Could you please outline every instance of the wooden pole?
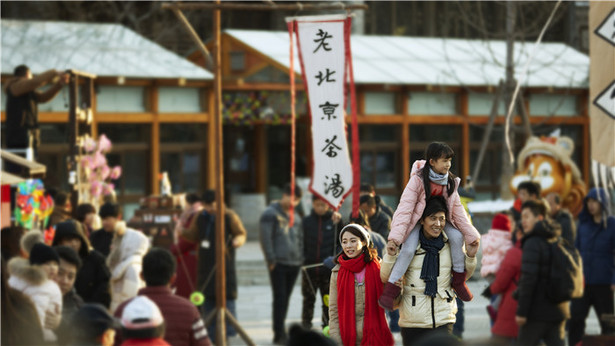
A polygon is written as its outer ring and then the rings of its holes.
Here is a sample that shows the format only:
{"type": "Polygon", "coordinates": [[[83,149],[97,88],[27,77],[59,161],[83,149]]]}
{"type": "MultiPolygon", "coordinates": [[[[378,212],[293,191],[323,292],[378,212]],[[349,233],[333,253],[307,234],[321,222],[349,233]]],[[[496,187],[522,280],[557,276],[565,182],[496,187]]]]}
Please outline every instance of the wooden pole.
{"type": "MultiPolygon", "coordinates": [[[[216,129],[216,140],[217,144],[216,153],[216,161],[215,180],[216,184],[215,188],[217,197],[216,220],[215,224],[216,228],[215,250],[216,262],[216,305],[218,312],[216,327],[216,345],[226,346],[226,327],[225,323],[226,301],[226,283],[225,254],[226,250],[225,237],[225,217],[223,163],[223,152],[222,101],[221,42],[221,9],[215,9],[213,15],[214,57],[214,104],[213,125],[216,129]]],[[[220,0],[215,1],[218,5],[220,0]]]]}
{"type": "Polygon", "coordinates": [[[472,180],[476,182],[479,176],[485,152],[490,141],[491,134],[498,111],[501,98],[504,91],[504,82],[500,80],[492,106],[488,123],[484,134],[479,152],[478,158],[475,164],[474,168],[472,172],[472,180]]]}
{"type": "Polygon", "coordinates": [[[174,9],[197,10],[235,10],[258,11],[274,11],[278,10],[295,11],[312,11],[335,10],[364,10],[368,9],[368,5],[362,4],[357,4],[347,5],[340,2],[320,5],[316,4],[303,4],[299,3],[295,4],[280,4],[272,3],[271,5],[265,4],[238,4],[230,2],[221,3],[217,0],[216,3],[191,2],[187,3],[163,3],[161,6],[162,9],[174,9]]]}
{"type": "Polygon", "coordinates": [[[203,55],[208,69],[211,70],[214,68],[214,63],[210,54],[206,47],[200,39],[198,35],[194,29],[189,23],[187,19],[183,14],[180,9],[176,7],[172,7],[171,9],[182,24],[187,33],[191,36],[192,40],[197,44],[197,46],[201,51],[203,55]]]}

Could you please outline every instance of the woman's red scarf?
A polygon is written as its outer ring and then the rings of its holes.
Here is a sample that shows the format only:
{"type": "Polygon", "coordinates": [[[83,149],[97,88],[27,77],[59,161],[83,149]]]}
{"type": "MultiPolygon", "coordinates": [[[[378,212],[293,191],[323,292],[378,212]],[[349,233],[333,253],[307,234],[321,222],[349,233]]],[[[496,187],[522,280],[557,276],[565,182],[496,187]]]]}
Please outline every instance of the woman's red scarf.
{"type": "Polygon", "coordinates": [[[383,290],[383,285],[380,278],[380,264],[376,259],[366,264],[364,259],[365,253],[355,258],[345,259],[345,255],[340,255],[338,259],[340,266],[337,282],[339,327],[342,341],[344,346],[352,346],[356,345],[355,294],[355,279],[354,274],[360,272],[365,268],[365,304],[363,326],[363,337],[360,345],[388,346],[394,344],[394,340],[386,321],[384,311],[379,305],[377,301],[383,290]]]}

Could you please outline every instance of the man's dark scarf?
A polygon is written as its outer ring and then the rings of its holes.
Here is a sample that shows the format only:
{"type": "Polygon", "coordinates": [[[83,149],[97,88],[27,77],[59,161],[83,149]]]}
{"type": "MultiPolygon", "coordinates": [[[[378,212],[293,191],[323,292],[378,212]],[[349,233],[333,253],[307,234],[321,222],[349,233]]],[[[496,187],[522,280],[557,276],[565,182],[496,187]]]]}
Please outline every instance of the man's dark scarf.
{"type": "Polygon", "coordinates": [[[424,293],[429,296],[435,297],[437,293],[437,278],[439,275],[439,251],[443,248],[444,244],[443,234],[440,234],[438,238],[429,239],[424,235],[422,227],[419,234],[419,239],[421,248],[426,251],[420,276],[420,279],[424,280],[426,285],[424,293]]]}

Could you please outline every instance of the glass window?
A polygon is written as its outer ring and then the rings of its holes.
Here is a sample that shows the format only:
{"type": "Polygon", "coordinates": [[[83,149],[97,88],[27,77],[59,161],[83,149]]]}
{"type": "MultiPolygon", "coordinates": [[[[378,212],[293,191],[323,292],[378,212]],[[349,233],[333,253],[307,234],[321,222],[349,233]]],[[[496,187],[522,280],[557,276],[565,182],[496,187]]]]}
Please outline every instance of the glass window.
{"type": "MultiPolygon", "coordinates": [[[[222,97],[223,101],[223,116],[225,123],[236,124],[250,124],[255,120],[264,120],[277,124],[281,122],[286,122],[290,116],[290,92],[286,91],[262,91],[258,92],[224,92],[222,97]]],[[[307,111],[307,100],[304,92],[297,92],[296,99],[296,113],[298,116],[305,115],[307,111]]]]}
{"type": "Polygon", "coordinates": [[[167,172],[171,181],[172,191],[175,193],[190,191],[201,191],[201,183],[204,179],[201,175],[201,155],[197,152],[188,152],[180,153],[171,151],[173,152],[165,152],[161,153],[161,166],[160,168],[162,172],[167,172]]]}
{"type": "Polygon", "coordinates": [[[202,111],[201,102],[201,89],[197,88],[177,87],[159,87],[159,98],[158,109],[160,113],[198,113],[202,111]]]}
{"type": "Polygon", "coordinates": [[[575,116],[578,114],[577,107],[577,99],[574,95],[556,94],[531,94],[529,100],[530,114],[534,116],[539,115],[575,116]]]}
{"type": "MultiPolygon", "coordinates": [[[[245,78],[245,81],[249,83],[279,83],[288,84],[290,81],[289,75],[285,72],[278,69],[272,66],[268,66],[245,78]]],[[[294,81],[298,84],[302,83],[301,78],[296,77],[294,81]]]]}
{"type": "Polygon", "coordinates": [[[104,134],[114,143],[149,143],[151,135],[151,125],[147,124],[121,124],[103,123],[98,125],[98,134],[104,134]]]}
{"type": "MultiPolygon", "coordinates": [[[[64,86],[60,92],[53,98],[49,101],[45,103],[38,103],[38,108],[39,112],[67,112],[69,109],[69,102],[70,104],[69,95],[69,90],[68,86],[64,86]]],[[[43,92],[47,90],[52,87],[52,85],[48,85],[42,88],[36,90],[43,92]]]]}
{"type": "Polygon", "coordinates": [[[396,102],[395,93],[391,92],[367,92],[364,94],[365,106],[365,114],[379,115],[386,114],[396,114],[396,102]]]}
{"type": "MultiPolygon", "coordinates": [[[[496,93],[470,93],[468,96],[468,114],[471,115],[486,116],[490,115],[496,93]]],[[[506,114],[506,110],[504,102],[501,100],[498,109],[498,115],[502,116],[506,114]]]]}
{"type": "Polygon", "coordinates": [[[160,125],[160,143],[199,143],[206,144],[206,124],[184,124],[162,123],[160,125]]]}
{"type": "Polygon", "coordinates": [[[140,86],[98,86],[96,94],[97,99],[96,103],[98,112],[145,112],[145,88],[140,86]]]}
{"type": "Polygon", "coordinates": [[[40,129],[41,143],[44,144],[54,143],[67,144],[68,146],[68,125],[64,123],[40,123],[40,129]]]}
{"type": "Polygon", "coordinates": [[[115,152],[113,151],[106,156],[109,166],[121,165],[122,169],[122,174],[118,180],[114,181],[117,191],[121,191],[120,195],[142,195],[146,193],[149,173],[148,168],[148,155],[147,151],[129,151],[115,152]]]}
{"type": "Polygon", "coordinates": [[[430,115],[452,115],[457,114],[456,99],[456,94],[448,93],[413,92],[409,94],[409,114],[430,115]]]}
{"type": "Polygon", "coordinates": [[[234,52],[230,52],[230,62],[231,70],[234,71],[243,71],[245,68],[245,52],[239,51],[232,51],[234,52]]]}

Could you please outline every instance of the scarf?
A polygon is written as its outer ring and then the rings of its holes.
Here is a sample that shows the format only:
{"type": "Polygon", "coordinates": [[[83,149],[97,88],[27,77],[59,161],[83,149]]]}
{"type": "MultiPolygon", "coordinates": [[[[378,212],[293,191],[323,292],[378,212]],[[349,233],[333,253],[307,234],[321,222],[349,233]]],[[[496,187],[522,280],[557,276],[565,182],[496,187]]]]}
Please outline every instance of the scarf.
{"type": "Polygon", "coordinates": [[[443,236],[441,233],[438,238],[432,239],[428,239],[423,233],[422,227],[419,232],[419,239],[421,247],[426,252],[421,271],[420,279],[423,279],[426,285],[424,294],[435,298],[437,292],[437,278],[439,275],[439,251],[443,248],[444,244],[443,236]]]}
{"type": "Polygon", "coordinates": [[[429,169],[429,178],[433,183],[446,186],[448,183],[448,176],[449,176],[448,172],[445,174],[440,174],[433,171],[431,167],[429,169]]]}
{"type": "Polygon", "coordinates": [[[361,341],[361,345],[387,346],[395,344],[393,338],[386,321],[383,309],[379,306],[377,301],[383,290],[383,285],[380,279],[380,264],[376,259],[366,264],[364,258],[365,254],[361,254],[359,257],[347,259],[344,255],[339,256],[338,260],[340,264],[340,268],[337,281],[338,301],[338,312],[340,333],[343,345],[348,346],[356,346],[355,292],[355,283],[354,274],[360,272],[365,268],[365,305],[363,325],[363,337],[361,341]]]}

